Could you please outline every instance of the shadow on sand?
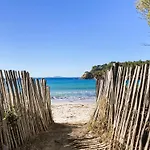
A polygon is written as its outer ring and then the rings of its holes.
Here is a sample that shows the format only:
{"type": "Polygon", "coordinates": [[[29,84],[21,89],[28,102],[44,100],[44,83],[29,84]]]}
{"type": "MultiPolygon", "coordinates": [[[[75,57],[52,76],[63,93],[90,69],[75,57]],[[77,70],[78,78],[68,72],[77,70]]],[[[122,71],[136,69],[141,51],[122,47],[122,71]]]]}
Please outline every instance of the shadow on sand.
{"type": "MultiPolygon", "coordinates": [[[[88,142],[95,138],[93,137],[85,137],[85,135],[87,131],[85,125],[81,124],[80,125],[74,124],[76,125],[70,124],[60,124],[54,123],[54,124],[48,132],[44,133],[41,134],[36,137],[27,144],[24,146],[16,150],[71,150],[88,149],[89,147],[89,143],[91,147],[92,142],[88,142]]],[[[95,145],[94,143],[93,146],[95,145]]]]}

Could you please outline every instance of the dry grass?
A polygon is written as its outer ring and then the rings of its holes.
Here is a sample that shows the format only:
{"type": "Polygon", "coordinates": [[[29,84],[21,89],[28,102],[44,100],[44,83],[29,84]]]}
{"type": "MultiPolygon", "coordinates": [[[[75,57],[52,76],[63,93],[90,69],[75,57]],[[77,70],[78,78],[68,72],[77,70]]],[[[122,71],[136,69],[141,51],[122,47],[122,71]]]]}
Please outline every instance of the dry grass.
{"type": "Polygon", "coordinates": [[[110,128],[108,128],[108,123],[106,115],[107,108],[108,106],[107,99],[104,97],[100,99],[97,105],[98,105],[97,109],[99,109],[98,116],[95,122],[93,122],[89,124],[89,130],[90,130],[96,134],[101,137],[100,143],[106,142],[106,143],[110,142],[110,141],[112,134],[112,129],[110,128]]]}
{"type": "Polygon", "coordinates": [[[126,147],[124,147],[126,146],[122,144],[117,141],[113,141],[113,148],[111,149],[116,150],[125,150],[126,147]]]}
{"type": "MultiPolygon", "coordinates": [[[[112,127],[108,127],[107,112],[109,105],[107,102],[107,99],[104,97],[100,99],[97,105],[98,105],[97,109],[99,109],[98,113],[98,117],[97,117],[95,122],[92,121],[93,118],[92,118],[90,123],[89,124],[89,130],[96,134],[96,135],[100,137],[100,143],[107,143],[108,145],[112,143],[110,143],[112,136],[112,127]]],[[[113,148],[111,149],[120,150],[124,150],[125,148],[126,147],[117,141],[114,141],[113,144],[113,148]]]]}

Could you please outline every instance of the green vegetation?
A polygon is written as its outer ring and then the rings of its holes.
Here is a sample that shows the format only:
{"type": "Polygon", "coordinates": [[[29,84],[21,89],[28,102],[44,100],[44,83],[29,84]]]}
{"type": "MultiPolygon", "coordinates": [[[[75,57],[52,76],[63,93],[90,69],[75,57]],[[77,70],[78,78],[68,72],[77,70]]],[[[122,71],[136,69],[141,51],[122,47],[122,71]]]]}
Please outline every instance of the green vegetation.
{"type": "Polygon", "coordinates": [[[82,76],[81,78],[84,79],[93,79],[94,77],[92,73],[88,71],[86,71],[82,76]]]}
{"type": "Polygon", "coordinates": [[[147,20],[149,25],[150,25],[150,0],[138,0],[136,4],[136,8],[140,11],[147,20]]]}
{"type": "MultiPolygon", "coordinates": [[[[129,67],[135,67],[136,65],[140,66],[144,64],[150,64],[150,60],[145,60],[147,61],[138,60],[140,61],[135,61],[131,62],[133,61],[121,62],[111,62],[107,64],[108,63],[101,65],[97,65],[93,66],[90,72],[89,73],[93,74],[93,77],[98,78],[99,77],[103,77],[103,76],[107,70],[110,70],[114,63],[118,63],[120,65],[118,66],[129,67]]],[[[84,74],[85,75],[87,72],[84,73],[84,74]]]]}

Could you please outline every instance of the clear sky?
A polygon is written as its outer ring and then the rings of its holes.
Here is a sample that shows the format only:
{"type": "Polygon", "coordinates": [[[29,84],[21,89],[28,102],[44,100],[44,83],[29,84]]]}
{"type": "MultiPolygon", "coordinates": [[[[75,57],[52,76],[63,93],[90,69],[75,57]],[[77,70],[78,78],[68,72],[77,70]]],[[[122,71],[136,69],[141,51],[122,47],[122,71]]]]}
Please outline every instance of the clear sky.
{"type": "Polygon", "coordinates": [[[150,59],[150,47],[146,46],[142,44],[150,41],[150,28],[145,20],[141,19],[135,8],[135,0],[112,0],[108,1],[102,0],[1,0],[0,3],[0,69],[28,70],[33,77],[50,76],[80,76],[85,70],[90,70],[92,66],[105,63],[112,61],[143,60],[150,59]]]}

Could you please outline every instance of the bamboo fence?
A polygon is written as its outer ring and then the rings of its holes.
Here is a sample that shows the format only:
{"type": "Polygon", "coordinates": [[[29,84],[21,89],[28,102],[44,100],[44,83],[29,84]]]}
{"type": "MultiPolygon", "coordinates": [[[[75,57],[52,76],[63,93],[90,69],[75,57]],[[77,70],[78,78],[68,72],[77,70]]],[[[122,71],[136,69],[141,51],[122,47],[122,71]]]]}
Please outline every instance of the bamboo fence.
{"type": "Polygon", "coordinates": [[[53,121],[51,113],[50,90],[48,86],[47,88],[46,82],[44,79],[38,80],[39,79],[34,79],[30,77],[28,72],[24,71],[20,72],[12,71],[4,71],[0,70],[0,150],[6,149],[11,150],[15,149],[21,145],[25,143],[31,138],[41,132],[46,131],[50,127],[53,122],[53,121]]]}
{"type": "Polygon", "coordinates": [[[150,150],[150,65],[146,64],[142,66],[136,66],[135,68],[129,67],[121,67],[116,64],[111,70],[106,73],[104,79],[97,79],[97,107],[95,111],[92,120],[93,127],[96,122],[100,121],[100,117],[104,114],[107,121],[107,131],[111,130],[111,137],[109,145],[110,146],[105,149],[114,150],[150,150]],[[101,106],[100,102],[105,99],[107,106],[104,113],[101,110],[101,106]]]}

